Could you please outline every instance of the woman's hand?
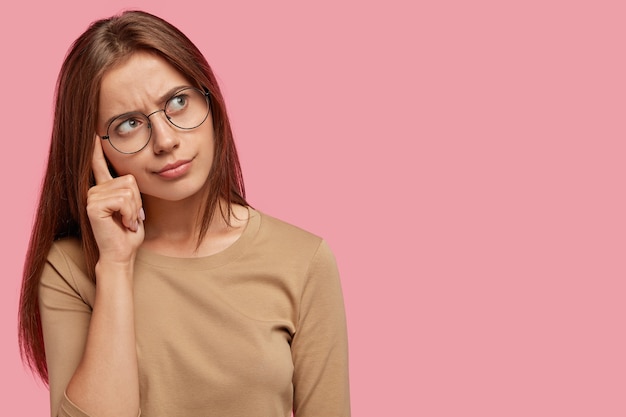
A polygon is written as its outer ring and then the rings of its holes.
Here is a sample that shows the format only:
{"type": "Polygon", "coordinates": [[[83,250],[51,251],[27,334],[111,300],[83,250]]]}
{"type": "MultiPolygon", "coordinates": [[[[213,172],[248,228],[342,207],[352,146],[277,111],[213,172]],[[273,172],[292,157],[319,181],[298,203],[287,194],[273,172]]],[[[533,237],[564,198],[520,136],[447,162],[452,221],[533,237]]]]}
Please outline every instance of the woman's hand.
{"type": "Polygon", "coordinates": [[[99,250],[100,255],[99,262],[105,261],[119,263],[129,263],[133,261],[137,250],[143,241],[144,237],[143,221],[145,217],[142,205],[141,196],[134,177],[130,175],[113,178],[108,168],[104,155],[100,138],[96,135],[92,164],[96,185],[89,189],[87,203],[87,211],[90,222],[99,250]]]}

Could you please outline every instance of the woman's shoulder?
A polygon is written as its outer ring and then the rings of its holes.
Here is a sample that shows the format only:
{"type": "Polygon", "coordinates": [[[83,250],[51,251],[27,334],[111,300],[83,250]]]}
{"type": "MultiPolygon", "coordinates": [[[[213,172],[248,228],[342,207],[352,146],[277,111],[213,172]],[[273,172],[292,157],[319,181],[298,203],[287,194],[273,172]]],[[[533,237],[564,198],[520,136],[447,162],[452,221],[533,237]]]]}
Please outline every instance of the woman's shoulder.
{"type": "Polygon", "coordinates": [[[259,211],[251,211],[251,216],[258,215],[260,218],[260,225],[258,234],[259,240],[269,247],[272,251],[279,251],[284,254],[290,252],[293,256],[309,258],[320,251],[329,251],[328,245],[323,237],[313,232],[289,222],[259,211]]]}
{"type": "Polygon", "coordinates": [[[70,258],[74,260],[79,260],[83,259],[83,252],[81,240],[77,237],[64,237],[53,241],[51,248],[48,255],[48,259],[49,261],[60,258],[70,258]]]}
{"type": "Polygon", "coordinates": [[[47,257],[47,261],[42,273],[40,281],[40,288],[41,296],[45,298],[55,297],[59,294],[71,294],[79,296],[88,304],[92,305],[95,295],[95,285],[89,277],[83,252],[81,240],[75,237],[64,237],[53,242],[47,257]]]}
{"type": "Polygon", "coordinates": [[[282,238],[305,242],[310,242],[314,244],[319,244],[323,239],[322,237],[306,229],[284,220],[278,218],[264,212],[251,210],[251,216],[258,215],[260,216],[260,232],[270,234],[276,239],[282,238]]]}
{"type": "Polygon", "coordinates": [[[78,237],[64,237],[53,242],[47,256],[47,263],[51,266],[58,272],[63,275],[69,274],[76,275],[78,274],[86,276],[86,264],[81,241],[78,237]]]}

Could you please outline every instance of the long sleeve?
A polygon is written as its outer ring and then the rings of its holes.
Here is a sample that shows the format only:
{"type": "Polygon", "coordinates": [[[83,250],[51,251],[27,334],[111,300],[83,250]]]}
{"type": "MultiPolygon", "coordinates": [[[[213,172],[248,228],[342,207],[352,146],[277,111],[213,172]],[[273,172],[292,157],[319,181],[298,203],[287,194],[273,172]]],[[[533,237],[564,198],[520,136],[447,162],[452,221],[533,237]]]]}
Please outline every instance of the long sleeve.
{"type": "Polygon", "coordinates": [[[79,243],[75,241],[56,242],[52,248],[42,274],[39,292],[39,301],[50,387],[50,408],[52,417],[89,417],[65,397],[65,390],[83,355],[91,314],[90,300],[94,300],[95,288],[84,272],[79,256],[72,257],[70,253],[79,250],[79,243]],[[65,252],[69,249],[70,254],[65,252]]]}
{"type": "Polygon", "coordinates": [[[326,243],[322,241],[311,263],[303,289],[296,332],[292,341],[292,356],[294,364],[294,417],[312,417],[316,416],[335,417],[350,417],[350,408],[348,367],[348,346],[345,311],[341,286],[337,267],[333,254],[326,243]]]}

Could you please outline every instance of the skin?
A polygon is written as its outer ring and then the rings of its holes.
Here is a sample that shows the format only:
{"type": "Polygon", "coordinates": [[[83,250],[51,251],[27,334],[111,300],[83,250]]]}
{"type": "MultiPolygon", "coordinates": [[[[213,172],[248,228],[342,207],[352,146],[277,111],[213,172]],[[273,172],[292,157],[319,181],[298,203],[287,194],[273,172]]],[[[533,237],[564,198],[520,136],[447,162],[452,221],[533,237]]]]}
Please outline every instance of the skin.
{"type": "MultiPolygon", "coordinates": [[[[197,222],[204,208],[206,185],[214,153],[214,137],[212,120],[210,115],[201,126],[192,130],[180,130],[167,121],[164,114],[160,112],[150,117],[152,124],[152,135],[148,146],[138,153],[129,155],[119,153],[106,141],[100,141],[106,158],[120,175],[133,175],[141,194],[146,215],[146,235],[143,247],[166,255],[185,257],[196,256],[206,256],[220,251],[234,242],[239,236],[247,220],[247,209],[238,206],[233,207],[235,218],[231,219],[231,227],[220,221],[214,222],[209,231],[209,237],[197,248],[197,222]],[[181,161],[190,161],[188,170],[183,176],[174,180],[161,177],[156,173],[168,164],[181,161]]],[[[98,130],[104,134],[108,118],[130,111],[139,111],[148,114],[163,107],[167,93],[181,86],[190,86],[189,81],[179,72],[160,57],[144,52],[138,52],[122,65],[109,71],[103,78],[100,96],[98,130]]],[[[130,227],[137,219],[130,210],[128,219],[130,227]]]]}
{"type": "Polygon", "coordinates": [[[213,126],[210,115],[196,130],[181,130],[169,123],[162,112],[152,115],[152,135],[148,146],[136,154],[121,154],[98,136],[106,133],[106,121],[111,117],[131,111],[139,111],[148,114],[163,107],[169,90],[191,85],[184,76],[160,57],[139,51],[123,63],[107,72],[103,79],[100,92],[99,119],[92,163],[96,184],[88,193],[87,211],[100,254],[96,269],[96,295],[84,355],[66,390],[68,398],[89,414],[101,416],[136,417],[139,411],[139,388],[134,326],[133,279],[135,257],[140,248],[170,256],[183,257],[207,256],[222,251],[239,238],[247,222],[247,208],[234,206],[230,226],[217,213],[206,236],[198,247],[199,219],[203,211],[214,150],[213,126]],[[174,179],[159,174],[167,164],[186,162],[174,179]],[[107,160],[119,175],[113,178],[107,166],[107,160]]]}

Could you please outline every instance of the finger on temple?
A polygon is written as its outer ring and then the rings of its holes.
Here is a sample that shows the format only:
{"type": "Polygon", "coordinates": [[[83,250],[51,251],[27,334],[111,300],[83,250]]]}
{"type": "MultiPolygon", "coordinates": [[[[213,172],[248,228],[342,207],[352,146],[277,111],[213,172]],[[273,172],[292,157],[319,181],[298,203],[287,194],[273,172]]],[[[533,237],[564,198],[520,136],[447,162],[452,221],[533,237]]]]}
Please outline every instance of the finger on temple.
{"type": "Polygon", "coordinates": [[[97,135],[95,135],[94,140],[94,150],[92,160],[92,168],[95,178],[96,184],[101,184],[112,179],[113,178],[108,168],[106,160],[103,151],[102,147],[101,138],[97,135]]]}

